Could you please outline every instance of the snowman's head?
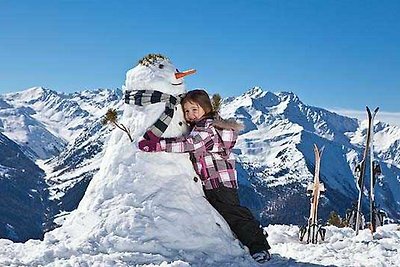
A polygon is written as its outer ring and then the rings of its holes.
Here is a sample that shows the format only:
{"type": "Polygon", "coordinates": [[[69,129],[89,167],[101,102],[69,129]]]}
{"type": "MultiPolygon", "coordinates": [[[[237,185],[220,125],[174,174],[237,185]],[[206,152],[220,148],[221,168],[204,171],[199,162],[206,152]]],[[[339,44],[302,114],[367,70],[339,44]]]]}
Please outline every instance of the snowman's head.
{"type": "Polygon", "coordinates": [[[167,57],[159,54],[149,54],[140,60],[137,66],[130,70],[126,73],[125,90],[156,90],[173,95],[177,95],[185,92],[185,88],[183,78],[184,77],[195,72],[195,70],[191,70],[183,72],[179,72],[178,70],[167,57]]]}

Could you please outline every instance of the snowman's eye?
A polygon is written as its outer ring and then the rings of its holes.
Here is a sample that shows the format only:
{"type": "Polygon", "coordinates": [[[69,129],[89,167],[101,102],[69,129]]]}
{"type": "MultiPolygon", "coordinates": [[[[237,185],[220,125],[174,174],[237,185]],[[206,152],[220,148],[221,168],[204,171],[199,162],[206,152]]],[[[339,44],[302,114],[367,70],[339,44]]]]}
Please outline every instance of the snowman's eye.
{"type": "Polygon", "coordinates": [[[158,68],[159,67],[161,69],[165,68],[164,67],[164,65],[163,64],[159,64],[158,68]]]}

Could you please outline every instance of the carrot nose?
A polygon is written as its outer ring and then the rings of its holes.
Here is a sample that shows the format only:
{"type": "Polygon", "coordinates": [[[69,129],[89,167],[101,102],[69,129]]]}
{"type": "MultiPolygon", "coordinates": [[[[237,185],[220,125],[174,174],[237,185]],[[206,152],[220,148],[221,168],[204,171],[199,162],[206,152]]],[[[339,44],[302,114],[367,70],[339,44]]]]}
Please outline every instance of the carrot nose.
{"type": "Polygon", "coordinates": [[[179,79],[191,74],[193,74],[197,71],[194,69],[189,69],[191,70],[182,71],[184,72],[179,72],[175,73],[176,80],[177,79],[179,79]]]}

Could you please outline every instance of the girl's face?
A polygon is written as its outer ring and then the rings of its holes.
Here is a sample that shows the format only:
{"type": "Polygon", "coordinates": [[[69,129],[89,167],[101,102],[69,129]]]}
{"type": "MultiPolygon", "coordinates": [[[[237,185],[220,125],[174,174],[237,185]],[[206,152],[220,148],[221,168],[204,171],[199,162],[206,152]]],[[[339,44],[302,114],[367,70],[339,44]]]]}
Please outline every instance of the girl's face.
{"type": "Polygon", "coordinates": [[[186,102],[185,104],[184,102],[183,108],[185,120],[188,122],[193,122],[197,121],[202,118],[205,114],[205,112],[202,107],[198,104],[193,102],[186,102]]]}

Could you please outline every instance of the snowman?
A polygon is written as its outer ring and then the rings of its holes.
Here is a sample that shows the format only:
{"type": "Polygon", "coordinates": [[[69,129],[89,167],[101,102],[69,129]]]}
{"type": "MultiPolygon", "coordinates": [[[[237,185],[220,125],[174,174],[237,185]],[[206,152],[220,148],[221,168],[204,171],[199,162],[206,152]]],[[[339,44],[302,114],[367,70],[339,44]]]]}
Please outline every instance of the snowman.
{"type": "MultiPolygon", "coordinates": [[[[200,264],[207,262],[211,263],[224,262],[234,263],[238,266],[248,266],[248,262],[254,263],[232,234],[230,228],[222,217],[208,202],[205,198],[200,180],[194,170],[188,154],[184,153],[168,153],[164,152],[150,153],[144,152],[138,149],[137,144],[156,123],[166,110],[166,103],[154,101],[145,105],[135,105],[134,97],[139,92],[158,92],[178,98],[185,93],[184,77],[193,74],[196,70],[191,70],[180,72],[169,59],[162,55],[150,54],[139,61],[138,65],[126,73],[126,80],[123,88],[129,104],[124,106],[124,113],[123,118],[133,131],[133,142],[131,146],[125,136],[120,138],[116,138],[117,146],[113,148],[130,160],[128,168],[131,176],[126,179],[135,179],[131,186],[139,205],[145,206],[156,220],[145,221],[146,225],[146,231],[151,232],[152,239],[156,241],[156,250],[170,255],[171,251],[179,251],[179,258],[200,264]],[[164,252],[163,248],[167,248],[168,252],[164,252]]],[[[185,134],[188,130],[180,103],[175,103],[173,115],[164,131],[155,133],[160,137],[176,137],[185,134]]],[[[129,190],[126,184],[123,190],[129,190]]],[[[138,219],[137,224],[143,223],[138,219]]],[[[150,216],[145,213],[145,217],[150,216]]],[[[127,163],[126,159],[123,164],[127,163]]]]}

